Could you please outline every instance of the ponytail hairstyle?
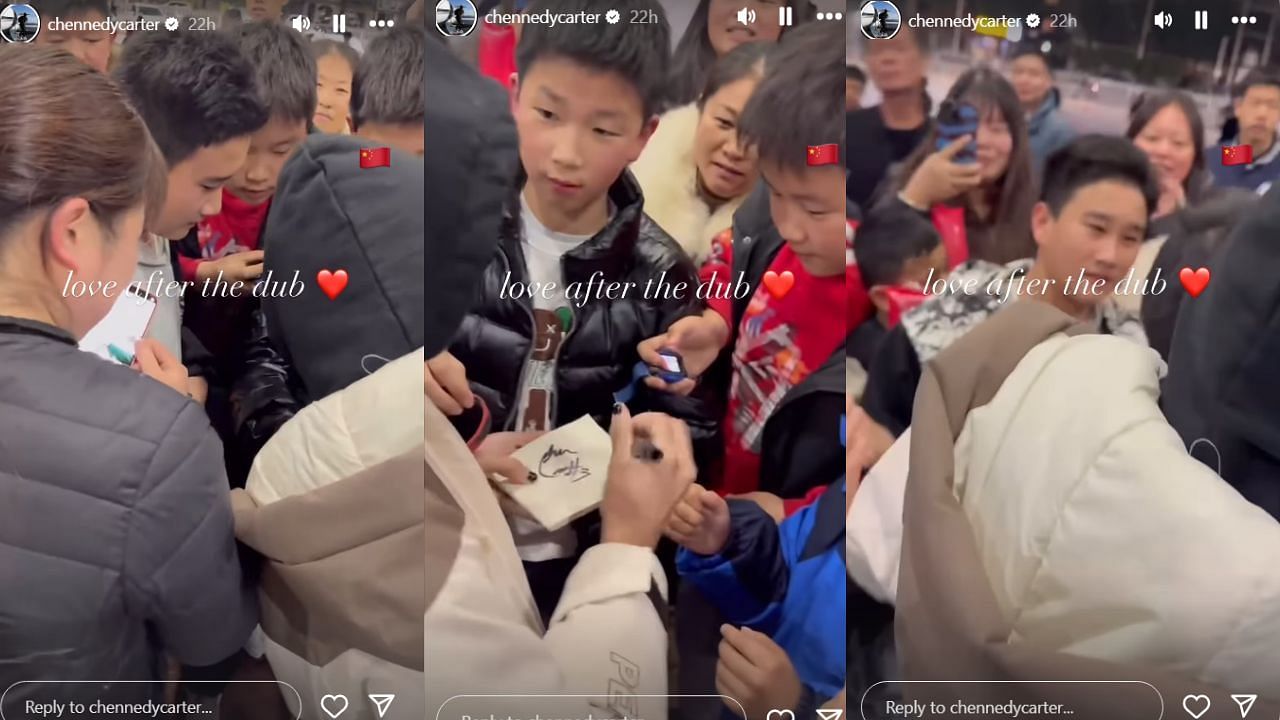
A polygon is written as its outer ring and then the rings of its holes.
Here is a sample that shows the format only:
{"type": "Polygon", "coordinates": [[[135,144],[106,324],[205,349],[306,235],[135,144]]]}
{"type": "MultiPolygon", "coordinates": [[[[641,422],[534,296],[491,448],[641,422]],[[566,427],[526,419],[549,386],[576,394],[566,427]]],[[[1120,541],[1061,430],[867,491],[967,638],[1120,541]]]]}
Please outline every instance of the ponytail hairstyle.
{"type": "Polygon", "coordinates": [[[0,177],[0,254],[12,229],[36,214],[50,211],[69,199],[82,197],[105,228],[113,230],[122,214],[145,203],[146,227],[150,227],[163,208],[167,186],[167,164],[142,119],[111,80],[57,48],[13,44],[0,46],[0,66],[6,69],[8,96],[23,100],[9,103],[0,115],[0,134],[8,150],[0,177]]]}

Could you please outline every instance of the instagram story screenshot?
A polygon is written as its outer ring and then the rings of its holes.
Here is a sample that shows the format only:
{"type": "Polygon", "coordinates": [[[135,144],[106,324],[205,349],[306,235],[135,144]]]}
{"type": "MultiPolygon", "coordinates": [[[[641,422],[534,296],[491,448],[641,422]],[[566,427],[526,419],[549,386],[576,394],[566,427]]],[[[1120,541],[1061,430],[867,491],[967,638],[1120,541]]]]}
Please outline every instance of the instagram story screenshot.
{"type": "MultiPolygon", "coordinates": [[[[847,5],[846,191],[857,217],[849,367],[849,442],[859,482],[847,517],[846,562],[852,584],[892,611],[885,676],[864,675],[856,703],[862,718],[1280,718],[1280,365],[1280,287],[1272,277],[1279,264],[1280,57],[1272,51],[1280,7],[1262,2],[1095,2],[1084,0],[855,0],[847,5]]],[[[850,632],[849,683],[879,655],[850,632]]],[[[848,627],[859,620],[850,593],[848,627]]]]}
{"type": "Polygon", "coordinates": [[[422,717],[424,400],[424,205],[425,51],[429,41],[424,2],[306,3],[281,0],[189,0],[164,4],[110,0],[31,0],[0,4],[0,65],[11,82],[0,116],[6,159],[0,171],[0,716],[6,720],[58,718],[165,718],[240,719],[422,717]]]}
{"type": "MultiPolygon", "coordinates": [[[[430,341],[427,348],[427,599],[424,644],[427,717],[452,720],[507,718],[694,720],[841,717],[845,709],[847,662],[846,594],[853,586],[845,569],[846,468],[848,282],[853,275],[844,147],[845,12],[840,3],[803,0],[441,0],[428,50],[428,242],[447,245],[447,265],[432,255],[430,341]]],[[[866,633],[889,631],[893,609],[862,592],[866,633]]]]}

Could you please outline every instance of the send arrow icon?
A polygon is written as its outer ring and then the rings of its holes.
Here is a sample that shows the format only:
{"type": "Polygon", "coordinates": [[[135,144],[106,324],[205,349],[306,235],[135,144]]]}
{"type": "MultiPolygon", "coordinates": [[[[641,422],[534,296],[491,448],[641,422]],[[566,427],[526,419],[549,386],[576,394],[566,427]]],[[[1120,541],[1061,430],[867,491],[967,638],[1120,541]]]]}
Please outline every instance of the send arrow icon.
{"type": "Polygon", "coordinates": [[[384,718],[389,707],[395,698],[395,694],[369,694],[368,697],[374,703],[377,708],[379,718],[384,718]]]}
{"type": "Polygon", "coordinates": [[[1232,694],[1231,698],[1235,701],[1239,708],[1242,719],[1246,718],[1257,698],[1257,694],[1232,694]]]}
{"type": "Polygon", "coordinates": [[[818,709],[817,712],[821,720],[841,720],[844,711],[840,709],[818,709]]]}

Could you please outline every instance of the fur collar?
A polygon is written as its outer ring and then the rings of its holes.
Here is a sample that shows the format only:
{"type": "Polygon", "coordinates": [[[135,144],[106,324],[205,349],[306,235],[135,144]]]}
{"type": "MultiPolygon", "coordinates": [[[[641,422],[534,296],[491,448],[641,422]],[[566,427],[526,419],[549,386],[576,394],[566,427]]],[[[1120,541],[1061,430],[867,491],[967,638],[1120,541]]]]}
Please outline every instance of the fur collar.
{"type": "Polygon", "coordinates": [[[696,168],[693,155],[693,142],[700,112],[695,104],[688,104],[663,114],[658,127],[639,159],[630,166],[643,191],[645,213],[674,239],[699,264],[709,255],[712,240],[718,233],[732,226],[733,215],[746,195],[722,204],[713,213],[697,191],[696,168]]]}

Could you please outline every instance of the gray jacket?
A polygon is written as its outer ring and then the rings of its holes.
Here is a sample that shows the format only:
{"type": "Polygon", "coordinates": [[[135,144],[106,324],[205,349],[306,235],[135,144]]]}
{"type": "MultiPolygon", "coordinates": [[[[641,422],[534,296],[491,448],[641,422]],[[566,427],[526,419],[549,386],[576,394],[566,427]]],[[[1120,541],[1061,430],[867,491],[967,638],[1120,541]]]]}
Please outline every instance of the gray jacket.
{"type": "Polygon", "coordinates": [[[24,716],[25,701],[142,701],[160,698],[158,683],[140,682],[166,677],[165,653],[188,665],[211,665],[237,652],[258,621],[254,593],[242,585],[220,442],[198,404],[141,374],[79,350],[70,334],[41,323],[0,317],[0,690],[7,717],[24,716]],[[55,685],[54,681],[97,681],[92,683],[55,685]]]}

